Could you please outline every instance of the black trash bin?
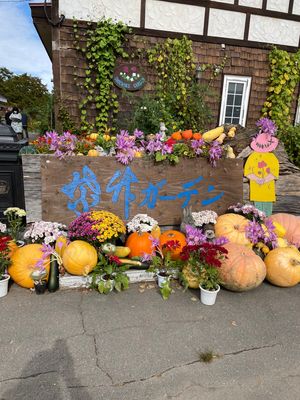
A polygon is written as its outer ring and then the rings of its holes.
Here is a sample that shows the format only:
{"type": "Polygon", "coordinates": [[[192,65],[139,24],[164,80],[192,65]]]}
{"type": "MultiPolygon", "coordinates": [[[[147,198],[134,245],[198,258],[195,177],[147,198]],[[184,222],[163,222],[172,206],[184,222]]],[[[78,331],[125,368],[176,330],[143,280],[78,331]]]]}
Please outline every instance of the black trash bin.
{"type": "Polygon", "coordinates": [[[9,125],[0,124],[0,221],[6,221],[2,211],[9,207],[14,207],[25,208],[23,177],[21,159],[19,152],[22,147],[28,145],[28,139],[23,139],[19,140],[17,135],[9,125]]]}

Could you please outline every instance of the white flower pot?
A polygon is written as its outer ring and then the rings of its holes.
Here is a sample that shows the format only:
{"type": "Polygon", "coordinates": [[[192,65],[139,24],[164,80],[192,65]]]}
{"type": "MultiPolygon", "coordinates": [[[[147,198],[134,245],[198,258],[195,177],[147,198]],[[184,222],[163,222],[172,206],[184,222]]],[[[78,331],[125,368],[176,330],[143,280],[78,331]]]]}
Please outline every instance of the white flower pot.
{"type": "Polygon", "coordinates": [[[114,289],[115,281],[112,279],[106,279],[105,275],[107,274],[105,274],[100,277],[100,281],[104,282],[105,286],[105,287],[109,289],[109,293],[110,292],[114,289]]]}
{"type": "Polygon", "coordinates": [[[8,291],[8,284],[10,277],[9,275],[5,274],[4,276],[3,274],[3,278],[4,279],[0,280],[0,297],[3,297],[7,295],[8,291]]]}
{"type": "Polygon", "coordinates": [[[158,285],[161,289],[162,288],[164,283],[170,280],[170,276],[168,276],[160,275],[158,272],[157,277],[158,281],[158,285]]]}
{"type": "Polygon", "coordinates": [[[203,288],[199,284],[200,292],[200,299],[202,304],[207,305],[213,305],[215,304],[217,295],[220,290],[220,286],[218,284],[218,289],[214,290],[215,291],[210,291],[203,288]]]}

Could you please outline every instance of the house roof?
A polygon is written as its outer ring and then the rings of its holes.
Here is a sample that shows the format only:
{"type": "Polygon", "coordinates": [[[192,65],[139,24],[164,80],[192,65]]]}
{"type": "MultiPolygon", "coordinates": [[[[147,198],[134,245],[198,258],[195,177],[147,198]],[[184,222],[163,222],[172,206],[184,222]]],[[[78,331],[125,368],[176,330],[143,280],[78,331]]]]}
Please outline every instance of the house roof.
{"type": "Polygon", "coordinates": [[[45,48],[50,59],[52,60],[52,34],[51,25],[48,21],[47,16],[51,16],[51,10],[52,6],[51,3],[46,3],[46,5],[43,3],[30,3],[31,12],[33,23],[42,42],[45,48]]]}

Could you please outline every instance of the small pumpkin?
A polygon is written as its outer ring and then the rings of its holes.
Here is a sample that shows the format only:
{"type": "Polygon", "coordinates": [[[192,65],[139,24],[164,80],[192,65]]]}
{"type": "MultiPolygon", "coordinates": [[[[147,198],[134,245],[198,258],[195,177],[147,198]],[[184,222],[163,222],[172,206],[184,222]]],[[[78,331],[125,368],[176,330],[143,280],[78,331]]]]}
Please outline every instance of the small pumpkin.
{"type": "Polygon", "coordinates": [[[178,131],[173,133],[172,133],[171,137],[175,140],[182,140],[182,136],[180,131],[178,131]]]}
{"type": "Polygon", "coordinates": [[[81,240],[75,240],[69,244],[63,253],[63,264],[67,272],[73,275],[85,276],[89,274],[95,267],[97,263],[98,259],[97,251],[93,246],[86,242],[81,240]]]}
{"type": "Polygon", "coordinates": [[[228,213],[229,214],[224,214],[218,217],[215,226],[215,233],[216,237],[224,236],[232,243],[243,244],[241,245],[251,246],[250,240],[246,237],[245,230],[248,225],[249,221],[244,217],[238,214],[228,213]]]}
{"type": "Polygon", "coordinates": [[[195,132],[193,135],[193,139],[196,140],[200,140],[202,138],[202,134],[198,132],[195,132]]]}
{"type": "MultiPolygon", "coordinates": [[[[31,277],[31,273],[36,269],[36,263],[41,259],[43,255],[42,248],[42,244],[29,244],[22,247],[19,247],[13,254],[11,258],[11,264],[8,270],[9,274],[14,281],[16,283],[20,286],[26,288],[34,288],[34,282],[31,277]]],[[[49,274],[50,260],[48,256],[45,260],[43,264],[49,274]]]]}
{"type": "Polygon", "coordinates": [[[186,264],[183,268],[182,270],[182,274],[187,283],[189,288],[198,289],[199,287],[199,277],[197,274],[193,273],[192,268],[190,264],[186,264]]]}
{"type": "Polygon", "coordinates": [[[228,252],[226,259],[222,260],[222,264],[218,271],[222,286],[229,290],[238,292],[247,291],[256,288],[262,283],[266,276],[266,267],[262,259],[251,249],[241,244],[232,243],[228,243],[224,245],[228,252]]]}
{"type": "Polygon", "coordinates": [[[270,251],[264,260],[266,265],[267,271],[266,279],[273,284],[277,286],[284,287],[291,287],[297,285],[300,281],[300,252],[293,246],[282,248],[277,248],[270,251]]]}
{"type": "Polygon", "coordinates": [[[287,242],[297,245],[299,248],[300,244],[300,218],[291,214],[283,213],[278,213],[271,216],[270,215],[270,219],[274,222],[276,222],[283,226],[286,231],[284,237],[289,241],[287,242]]]}
{"type": "Polygon", "coordinates": [[[193,134],[192,130],[186,130],[181,133],[183,134],[181,134],[183,139],[188,140],[192,139],[193,135],[193,134]]]}
{"type": "Polygon", "coordinates": [[[169,241],[178,241],[179,243],[179,247],[171,251],[173,260],[176,260],[180,258],[180,254],[182,251],[183,247],[187,244],[185,235],[179,231],[173,230],[167,230],[161,234],[159,239],[160,245],[163,249],[164,244],[165,244],[169,241]]]}
{"type": "Polygon", "coordinates": [[[144,253],[147,254],[152,254],[154,249],[153,248],[153,244],[151,239],[152,235],[151,233],[147,232],[141,232],[143,233],[136,232],[132,232],[128,237],[126,241],[125,246],[130,248],[130,252],[129,256],[130,258],[135,257],[142,257],[144,253]]]}
{"type": "Polygon", "coordinates": [[[88,151],[87,155],[91,157],[95,157],[99,156],[99,152],[97,150],[93,149],[92,149],[88,151]]]}

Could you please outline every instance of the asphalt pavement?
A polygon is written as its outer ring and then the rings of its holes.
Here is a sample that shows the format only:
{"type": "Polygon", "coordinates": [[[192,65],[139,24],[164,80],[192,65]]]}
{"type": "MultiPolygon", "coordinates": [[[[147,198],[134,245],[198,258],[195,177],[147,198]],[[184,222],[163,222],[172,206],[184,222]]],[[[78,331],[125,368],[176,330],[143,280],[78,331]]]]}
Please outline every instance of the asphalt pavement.
{"type": "Polygon", "coordinates": [[[200,303],[198,290],[183,292],[178,286],[167,302],[162,299],[154,283],[142,284],[132,284],[126,292],[101,295],[95,291],[72,289],[38,295],[14,284],[6,297],[0,299],[1,328],[0,333],[0,400],[66,400],[158,400],[167,399],[190,400],[272,400],[300,400],[300,285],[287,289],[278,288],[265,283],[252,292],[234,293],[221,289],[215,306],[205,306],[200,303]],[[211,363],[202,361],[204,355],[212,355],[211,363]]]}

